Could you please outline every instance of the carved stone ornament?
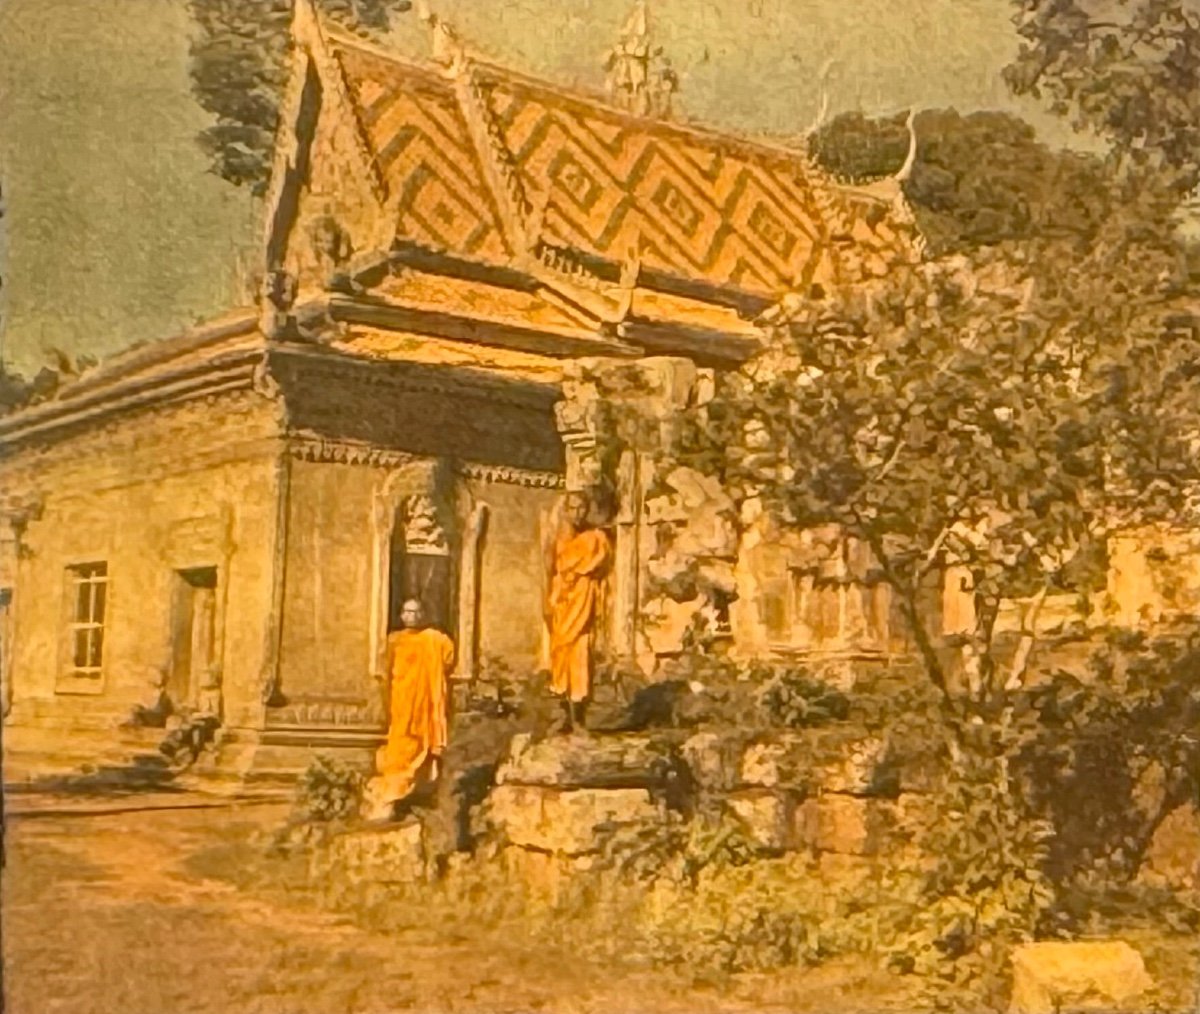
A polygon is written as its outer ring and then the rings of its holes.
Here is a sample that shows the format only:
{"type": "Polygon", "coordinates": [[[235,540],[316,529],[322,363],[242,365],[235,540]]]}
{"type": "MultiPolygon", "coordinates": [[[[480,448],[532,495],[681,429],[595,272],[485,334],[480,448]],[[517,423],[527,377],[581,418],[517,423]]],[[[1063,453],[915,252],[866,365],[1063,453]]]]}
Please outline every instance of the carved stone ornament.
{"type": "Polygon", "coordinates": [[[416,495],[406,499],[404,507],[404,535],[406,552],[410,554],[425,555],[445,555],[449,550],[445,531],[438,517],[437,507],[432,498],[427,495],[416,495]]]}

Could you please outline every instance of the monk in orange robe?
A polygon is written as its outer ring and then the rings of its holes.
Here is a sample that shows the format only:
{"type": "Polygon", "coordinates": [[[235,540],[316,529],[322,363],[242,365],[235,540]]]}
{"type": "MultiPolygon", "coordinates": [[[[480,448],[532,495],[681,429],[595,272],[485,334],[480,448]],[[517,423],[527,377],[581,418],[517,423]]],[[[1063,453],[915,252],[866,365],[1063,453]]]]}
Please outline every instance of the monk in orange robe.
{"type": "Polygon", "coordinates": [[[454,647],[450,638],[439,630],[425,626],[421,602],[409,599],[402,607],[401,620],[405,629],[390,634],[388,640],[388,667],[384,677],[389,683],[389,724],[387,740],[376,755],[377,775],[368,784],[364,799],[368,816],[384,820],[393,815],[396,804],[408,798],[418,786],[423,774],[436,778],[437,764],[448,740],[448,675],[454,659],[454,647]]]}
{"type": "Polygon", "coordinates": [[[547,609],[550,638],[551,688],[553,693],[562,697],[565,714],[564,731],[570,731],[576,724],[583,725],[586,704],[591,688],[591,653],[600,590],[610,555],[609,541],[605,533],[587,524],[589,501],[585,494],[573,492],[566,497],[564,523],[555,541],[547,609]]]}

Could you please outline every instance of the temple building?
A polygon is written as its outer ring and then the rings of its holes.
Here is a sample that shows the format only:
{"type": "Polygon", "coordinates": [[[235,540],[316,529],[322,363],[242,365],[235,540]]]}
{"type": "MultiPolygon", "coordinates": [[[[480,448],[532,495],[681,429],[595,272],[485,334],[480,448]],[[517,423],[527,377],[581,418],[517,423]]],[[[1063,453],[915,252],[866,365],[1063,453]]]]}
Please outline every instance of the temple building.
{"type": "MultiPolygon", "coordinates": [[[[238,777],[295,770],[311,752],[376,744],[384,717],[374,679],[401,601],[415,595],[458,645],[457,676],[479,680],[493,667],[529,674],[544,666],[545,548],[564,489],[605,489],[614,561],[603,606],[605,656],[652,678],[659,663],[704,635],[743,655],[809,650],[884,655],[904,649],[885,594],[853,547],[809,533],[788,544],[740,526],[735,507],[711,479],[665,466],[658,455],[683,409],[702,403],[715,371],[736,366],[754,353],[763,315],[792,294],[882,274],[921,255],[920,239],[897,187],[840,187],[799,151],[654,118],[671,83],[617,66],[611,75],[627,93],[598,98],[512,72],[473,54],[436,20],[433,60],[416,65],[329,29],[299,0],[294,25],[293,67],[267,206],[262,301],[180,336],[120,354],[41,401],[0,420],[0,632],[8,775],[88,762],[112,747],[121,722],[165,693],[175,705],[219,714],[223,729],[217,766],[238,777]],[[654,86],[659,100],[631,101],[627,90],[654,86]]],[[[637,59],[646,49],[627,40],[613,59],[637,59]]]]}

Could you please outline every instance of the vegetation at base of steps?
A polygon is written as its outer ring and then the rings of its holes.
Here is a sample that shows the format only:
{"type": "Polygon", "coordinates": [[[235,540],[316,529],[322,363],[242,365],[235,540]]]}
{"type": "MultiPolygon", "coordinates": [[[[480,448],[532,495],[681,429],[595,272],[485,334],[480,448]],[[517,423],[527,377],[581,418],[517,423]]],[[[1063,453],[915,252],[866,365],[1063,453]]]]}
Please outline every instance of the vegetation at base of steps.
{"type": "MultiPolygon", "coordinates": [[[[339,885],[340,904],[382,926],[433,911],[448,924],[463,916],[500,922],[521,913],[599,959],[703,967],[719,975],[754,973],[848,957],[887,964],[931,1004],[983,1009],[1003,1004],[1010,948],[1031,939],[1150,933],[1159,954],[1185,953],[1200,928],[1200,900],[1134,883],[1146,834],[1174,803],[1196,797],[1198,679],[1193,633],[1181,630],[1155,641],[1115,633],[1091,643],[1093,680],[1062,672],[1035,672],[1004,724],[949,710],[932,687],[909,674],[863,668],[851,689],[837,690],[797,667],[750,672],[710,658],[681,659],[670,696],[647,730],[679,741],[702,729],[738,738],[786,735],[816,751],[814,763],[836,762],[847,744],[886,739],[902,784],[921,774],[918,821],[877,855],[773,854],[757,845],[718,791],[698,786],[691,806],[652,826],[597,826],[596,851],[584,863],[528,852],[529,868],[515,869],[501,860],[495,843],[472,832],[470,814],[491,788],[497,763],[514,733],[530,726],[519,707],[504,719],[474,718],[462,725],[432,808],[420,811],[435,872],[433,883],[339,885]],[[1147,771],[1159,773],[1163,791],[1146,798],[1147,771]],[[1098,779],[1099,792],[1080,792],[1080,778],[1098,779]]],[[[343,813],[353,776],[332,777],[326,764],[310,813],[343,813]]]]}

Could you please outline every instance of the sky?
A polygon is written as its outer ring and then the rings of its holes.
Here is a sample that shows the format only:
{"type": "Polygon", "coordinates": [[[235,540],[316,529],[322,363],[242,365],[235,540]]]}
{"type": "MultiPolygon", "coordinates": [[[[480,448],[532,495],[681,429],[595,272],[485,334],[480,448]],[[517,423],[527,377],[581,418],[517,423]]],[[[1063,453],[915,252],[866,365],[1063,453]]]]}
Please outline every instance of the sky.
{"type": "MultiPolygon", "coordinates": [[[[260,242],[253,204],[245,193],[211,175],[193,137],[207,120],[188,92],[188,48],[191,25],[184,0],[0,0],[0,176],[7,216],[0,224],[0,356],[8,367],[35,373],[53,348],[105,357],[137,341],[165,338],[244,301],[244,279],[260,242]]],[[[908,107],[1017,108],[1053,134],[1054,120],[1008,98],[999,73],[1016,46],[1007,0],[650,0],[652,30],[681,78],[679,116],[747,134],[797,135],[810,125],[820,104],[819,78],[826,64],[831,114],[850,109],[887,113],[908,107]]],[[[594,88],[603,83],[602,60],[631,6],[631,0],[430,0],[475,48],[520,70],[594,88]]],[[[411,15],[401,18],[388,44],[409,57],[427,53],[427,34],[411,15]]]]}

